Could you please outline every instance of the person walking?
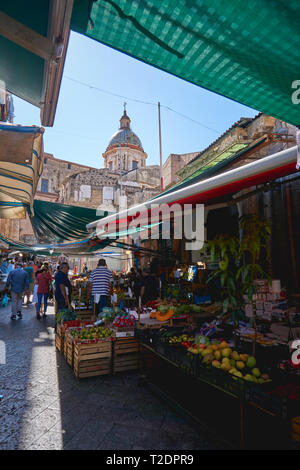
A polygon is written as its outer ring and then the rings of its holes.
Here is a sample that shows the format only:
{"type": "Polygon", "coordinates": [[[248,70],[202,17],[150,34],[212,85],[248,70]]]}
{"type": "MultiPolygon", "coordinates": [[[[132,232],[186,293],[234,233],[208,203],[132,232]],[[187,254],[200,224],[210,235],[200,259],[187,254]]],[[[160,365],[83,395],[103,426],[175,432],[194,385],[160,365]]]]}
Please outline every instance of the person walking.
{"type": "Polygon", "coordinates": [[[29,287],[29,281],[27,272],[22,268],[22,263],[17,263],[15,269],[10,272],[7,279],[6,285],[6,289],[11,288],[11,294],[12,306],[11,319],[14,320],[18,317],[22,319],[22,302],[23,296],[25,291],[28,291],[29,287]]]}
{"type": "Polygon", "coordinates": [[[42,301],[43,300],[44,307],[43,316],[45,317],[46,315],[48,298],[50,289],[50,284],[52,280],[52,276],[51,276],[49,268],[47,264],[45,264],[43,269],[41,273],[38,274],[36,278],[36,282],[38,286],[37,293],[37,300],[38,298],[36,310],[37,319],[41,318],[40,312],[42,301]]]}
{"type": "Polygon", "coordinates": [[[34,275],[33,262],[31,261],[29,261],[24,268],[25,271],[27,272],[29,281],[29,287],[28,291],[25,292],[24,299],[24,303],[25,301],[25,297],[27,297],[27,300],[26,305],[30,304],[31,303],[30,298],[33,293],[34,285],[34,275]]]}
{"type": "Polygon", "coordinates": [[[88,294],[89,298],[91,293],[93,298],[94,314],[94,320],[96,320],[96,316],[102,311],[104,307],[108,305],[109,301],[109,295],[111,291],[113,280],[113,275],[111,271],[107,267],[106,262],[103,258],[98,261],[97,269],[93,270],[90,276],[90,280],[88,294]]]}
{"type": "Polygon", "coordinates": [[[71,303],[70,299],[71,291],[71,284],[68,278],[69,266],[67,262],[62,262],[55,276],[55,297],[57,306],[57,310],[59,310],[67,308],[71,309],[71,303]]]}
{"type": "Polygon", "coordinates": [[[7,274],[8,272],[8,259],[4,259],[0,267],[0,270],[2,274],[7,274]]]}

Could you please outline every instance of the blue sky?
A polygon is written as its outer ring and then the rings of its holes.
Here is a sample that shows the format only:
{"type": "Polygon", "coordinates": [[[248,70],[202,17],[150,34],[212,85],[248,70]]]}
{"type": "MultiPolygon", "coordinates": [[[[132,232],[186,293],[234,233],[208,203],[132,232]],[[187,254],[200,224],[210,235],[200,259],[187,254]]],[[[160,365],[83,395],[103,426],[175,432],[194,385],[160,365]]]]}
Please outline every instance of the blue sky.
{"type": "MultiPolygon", "coordinates": [[[[161,113],[162,125],[162,140],[163,162],[170,153],[185,153],[203,150],[230,126],[241,117],[253,117],[257,111],[200,88],[136,60],[81,35],[72,32],[69,44],[55,120],[53,128],[46,128],[44,136],[44,147],[46,152],[53,153],[55,157],[99,168],[103,167],[102,155],[112,134],[118,129],[124,101],[127,101],[127,113],[131,119],[132,130],[138,135],[148,156],[147,165],[159,164],[158,125],[157,106],[138,103],[130,99],[156,103],[160,101],[162,106],[167,106],[204,125],[197,124],[163,108],[161,113]],[[127,98],[126,99],[98,91],[74,82],[70,78],[127,98]]],[[[20,99],[15,97],[15,123],[26,125],[40,125],[39,109],[20,99]]]]}

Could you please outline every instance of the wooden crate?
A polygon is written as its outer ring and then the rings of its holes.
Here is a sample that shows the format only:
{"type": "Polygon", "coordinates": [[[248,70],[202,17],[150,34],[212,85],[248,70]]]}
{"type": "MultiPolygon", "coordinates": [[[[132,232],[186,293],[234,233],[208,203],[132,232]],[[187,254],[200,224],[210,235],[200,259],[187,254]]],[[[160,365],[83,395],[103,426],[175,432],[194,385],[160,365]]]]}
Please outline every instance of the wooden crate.
{"type": "Polygon", "coordinates": [[[66,333],[64,344],[63,350],[63,354],[66,359],[67,355],[67,335],[66,333]]]}
{"type": "Polygon", "coordinates": [[[74,353],[74,342],[72,337],[68,332],[65,337],[64,348],[64,354],[67,364],[71,366],[69,367],[73,367],[74,353]]]}
{"type": "Polygon", "coordinates": [[[64,336],[64,329],[63,329],[61,324],[59,323],[57,323],[56,326],[56,334],[59,336],[64,336]]]}
{"type": "Polygon", "coordinates": [[[114,355],[119,355],[131,353],[137,353],[139,349],[139,342],[133,337],[120,337],[122,338],[117,338],[114,342],[114,355]]]}
{"type": "Polygon", "coordinates": [[[131,353],[129,354],[125,354],[114,356],[113,361],[113,372],[114,374],[120,372],[126,371],[135,370],[139,368],[139,358],[138,353],[131,353]]]}
{"type": "Polygon", "coordinates": [[[135,370],[139,368],[139,342],[135,338],[129,337],[124,337],[120,338],[116,338],[114,343],[113,366],[113,374],[124,371],[135,370]]]}
{"type": "Polygon", "coordinates": [[[92,310],[77,310],[75,311],[77,316],[78,320],[83,321],[91,321],[92,319],[93,314],[92,310]]]}
{"type": "Polygon", "coordinates": [[[59,336],[57,333],[55,336],[55,345],[58,350],[62,353],[63,352],[64,344],[64,336],[59,336]]]}
{"type": "Polygon", "coordinates": [[[112,346],[112,342],[111,340],[93,343],[74,343],[74,359],[73,364],[74,372],[77,378],[82,378],[96,376],[111,374],[112,346]]]}

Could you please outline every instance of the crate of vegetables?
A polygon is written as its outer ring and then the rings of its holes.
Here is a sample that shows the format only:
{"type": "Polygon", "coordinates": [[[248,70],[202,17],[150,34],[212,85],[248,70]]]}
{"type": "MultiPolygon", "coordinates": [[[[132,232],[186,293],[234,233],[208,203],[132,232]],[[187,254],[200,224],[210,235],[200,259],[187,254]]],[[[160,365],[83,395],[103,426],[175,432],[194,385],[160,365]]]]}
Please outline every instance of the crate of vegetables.
{"type": "MultiPolygon", "coordinates": [[[[65,329],[63,326],[64,319],[69,320],[73,323],[76,317],[76,315],[71,311],[65,309],[56,313],[56,327],[55,344],[57,349],[62,353],[63,353],[64,349],[64,343],[65,329]]],[[[64,322],[68,324],[68,321],[64,322]]]]}
{"type": "Polygon", "coordinates": [[[136,320],[133,314],[125,314],[119,313],[115,318],[112,325],[116,333],[116,337],[121,337],[134,336],[134,329],[136,325],[136,320]]]}
{"type": "Polygon", "coordinates": [[[112,348],[112,342],[114,339],[114,333],[111,329],[99,326],[101,327],[72,328],[74,329],[69,330],[73,343],[73,364],[74,372],[77,378],[81,378],[111,374],[112,348]]]}
{"type": "Polygon", "coordinates": [[[84,326],[90,323],[91,322],[83,322],[78,320],[74,320],[66,321],[62,320],[61,323],[57,323],[56,328],[56,346],[59,351],[63,353],[65,353],[64,354],[66,358],[66,350],[67,348],[65,344],[65,337],[67,330],[71,328],[76,327],[84,326]]]}

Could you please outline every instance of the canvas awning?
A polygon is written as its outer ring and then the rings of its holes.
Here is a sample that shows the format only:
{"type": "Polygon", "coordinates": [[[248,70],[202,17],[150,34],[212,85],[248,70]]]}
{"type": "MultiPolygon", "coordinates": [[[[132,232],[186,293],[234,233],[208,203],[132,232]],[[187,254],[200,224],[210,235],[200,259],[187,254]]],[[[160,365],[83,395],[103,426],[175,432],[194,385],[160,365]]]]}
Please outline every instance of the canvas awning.
{"type": "MultiPolygon", "coordinates": [[[[34,200],[33,206],[34,208],[34,215],[31,219],[30,218],[35,235],[39,242],[54,243],[70,240],[78,239],[82,239],[88,236],[86,225],[96,219],[97,211],[98,210],[79,206],[68,205],[39,200],[34,200]]],[[[110,213],[104,212],[102,217],[105,217],[110,213]]]]}
{"type": "Polygon", "coordinates": [[[0,234],[0,241],[2,241],[9,246],[8,248],[17,252],[29,253],[32,255],[57,256],[62,255],[74,255],[79,256],[88,254],[92,254],[106,247],[111,241],[106,240],[100,241],[99,239],[97,243],[93,243],[89,237],[83,240],[68,243],[46,244],[40,244],[30,245],[17,241],[8,238],[0,234]]]}
{"type": "Polygon", "coordinates": [[[264,0],[232,0],[228,1],[212,0],[138,0],[134,1],[118,0],[74,0],[71,29],[183,79],[295,125],[300,125],[299,103],[292,100],[293,93],[299,98],[300,63],[299,59],[300,41],[300,4],[298,0],[291,0],[287,2],[264,0]]]}
{"type": "Polygon", "coordinates": [[[43,133],[45,129],[34,126],[29,127],[23,126],[16,126],[8,124],[0,124],[0,218],[26,218],[26,212],[31,213],[33,201],[39,178],[42,172],[43,133]]]}
{"type": "Polygon", "coordinates": [[[69,27],[73,4],[73,0],[16,0],[12,1],[0,0],[0,87],[41,108],[41,124],[48,127],[53,125],[69,37],[70,31],[69,27]]]}
{"type": "Polygon", "coordinates": [[[124,226],[130,221],[138,218],[140,220],[148,220],[148,213],[152,205],[159,205],[166,204],[171,205],[176,203],[181,204],[206,204],[216,200],[221,197],[228,196],[249,187],[265,183],[272,180],[294,173],[296,170],[297,147],[293,147],[288,149],[234,169],[176,190],[168,192],[137,206],[131,208],[109,216],[99,221],[95,221],[86,227],[90,230],[94,230],[107,224],[115,225],[116,223],[124,226]]]}

